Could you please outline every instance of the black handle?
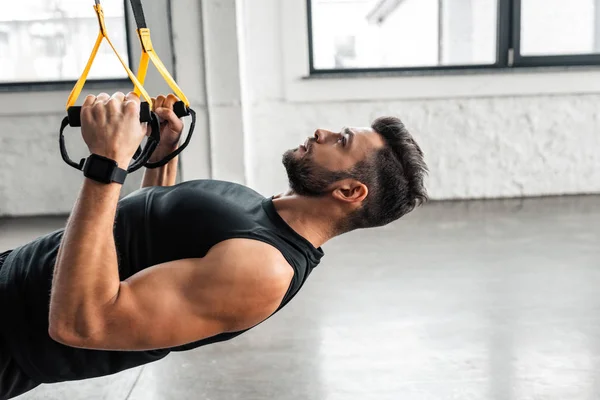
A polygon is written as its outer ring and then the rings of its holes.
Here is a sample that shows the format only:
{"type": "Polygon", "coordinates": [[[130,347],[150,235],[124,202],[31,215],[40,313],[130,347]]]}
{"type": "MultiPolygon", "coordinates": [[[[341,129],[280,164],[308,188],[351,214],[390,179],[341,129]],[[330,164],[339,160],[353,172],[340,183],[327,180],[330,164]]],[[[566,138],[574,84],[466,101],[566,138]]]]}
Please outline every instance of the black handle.
{"type": "Polygon", "coordinates": [[[183,101],[179,101],[174,104],[173,109],[174,113],[176,114],[178,118],[182,118],[190,115],[190,110],[185,104],[183,101]]]}
{"type": "Polygon", "coordinates": [[[191,122],[187,138],[186,139],[183,144],[181,144],[179,148],[163,158],[163,159],[157,162],[147,162],[143,165],[149,169],[153,169],[161,167],[165,165],[174,158],[178,156],[189,144],[192,138],[195,129],[196,121],[196,115],[195,111],[189,108],[186,108],[187,115],[191,115],[191,122]]]}
{"type": "MultiPolygon", "coordinates": [[[[151,134],[144,149],[140,146],[133,157],[134,163],[128,168],[128,172],[133,172],[144,166],[151,169],[163,166],[182,152],[189,144],[195,129],[196,121],[196,113],[191,109],[185,106],[184,102],[180,101],[173,104],[173,110],[177,117],[182,118],[191,115],[192,119],[188,135],[183,144],[176,150],[158,162],[147,162],[160,141],[159,118],[151,111],[148,103],[143,101],[140,105],[140,122],[146,122],[150,123],[151,129],[151,134]]],[[[76,163],[69,158],[64,141],[63,131],[67,126],[76,127],[81,127],[81,106],[73,106],[68,109],[68,116],[64,118],[63,122],[61,126],[59,139],[61,154],[65,162],[69,165],[77,169],[81,170],[86,160],[82,158],[79,163],[76,163]]]]}
{"type": "MultiPolygon", "coordinates": [[[[193,111],[185,106],[185,103],[182,101],[177,101],[173,106],[173,110],[177,117],[180,118],[190,116],[193,111]]],[[[164,165],[173,158],[180,153],[174,154],[176,155],[171,154],[159,163],[147,163],[145,167],[152,168],[157,168],[164,165]]],[[[133,156],[134,160],[138,159],[142,152],[141,145],[133,156]]],[[[193,127],[188,135],[188,139],[193,133],[193,127]]],[[[195,115],[194,113],[192,124],[195,125],[195,115]]],[[[188,147],[186,143],[182,148],[188,147]]],[[[186,142],[189,143],[189,140],[186,142]]]]}
{"type": "MultiPolygon", "coordinates": [[[[72,106],[67,109],[69,126],[74,127],[81,127],[81,117],[80,117],[82,106],[72,106]]],[[[149,103],[143,101],[140,105],[140,122],[144,123],[144,122],[148,123],[152,121],[151,113],[149,103]]],[[[189,109],[186,107],[184,102],[179,101],[174,104],[173,109],[178,118],[182,118],[190,115],[189,109]]]]}
{"type": "MultiPolygon", "coordinates": [[[[68,116],[68,122],[69,126],[74,127],[81,127],[81,106],[73,106],[68,108],[67,112],[68,116]]],[[[152,122],[152,118],[150,108],[148,102],[142,102],[140,105],[140,122],[144,123],[148,123],[152,122]]]]}
{"type": "MultiPolygon", "coordinates": [[[[158,116],[154,113],[150,113],[150,121],[151,133],[143,150],[140,149],[138,156],[132,164],[128,167],[127,172],[129,173],[134,172],[146,164],[154,152],[160,141],[160,129],[158,116]]],[[[64,129],[71,124],[68,116],[62,120],[59,135],[59,145],[62,158],[67,164],[76,169],[83,170],[86,159],[85,158],[81,159],[79,163],[74,162],[69,156],[65,144],[64,129]]]]}
{"type": "MultiPolygon", "coordinates": [[[[182,118],[190,115],[188,109],[183,101],[177,101],[173,106],[173,110],[176,115],[178,118],[182,118]]],[[[142,102],[142,107],[146,107],[149,111],[150,108],[147,102],[142,102]]],[[[140,122],[144,122],[146,121],[142,121],[140,122]]]]}

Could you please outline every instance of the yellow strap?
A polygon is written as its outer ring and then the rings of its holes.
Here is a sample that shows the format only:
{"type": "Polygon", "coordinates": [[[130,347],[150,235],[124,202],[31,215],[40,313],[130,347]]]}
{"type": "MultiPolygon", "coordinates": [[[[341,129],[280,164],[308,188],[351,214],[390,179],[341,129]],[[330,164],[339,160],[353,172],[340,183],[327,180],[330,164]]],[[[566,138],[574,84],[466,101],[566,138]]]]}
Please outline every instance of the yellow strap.
{"type": "MultiPolygon", "coordinates": [[[[149,56],[147,52],[142,52],[139,65],[137,76],[138,81],[143,85],[145,84],[145,81],[147,74],[149,63],[149,56]]],[[[135,93],[140,94],[137,89],[136,87],[135,89],[135,93]]]]}
{"type": "Polygon", "coordinates": [[[142,49],[142,55],[140,61],[138,72],[138,80],[144,85],[149,63],[150,59],[176,96],[184,103],[186,107],[190,106],[189,100],[177,84],[154,50],[153,47],[150,35],[150,31],[147,27],[142,29],[138,29],[138,34],[142,49]]]}
{"type": "Polygon", "coordinates": [[[103,10],[100,4],[96,4],[94,8],[97,14],[100,30],[99,34],[89,59],[83,72],[70,94],[66,106],[67,109],[75,104],[83,88],[92,65],[103,39],[105,39],[111,47],[126,71],[135,88],[135,92],[146,100],[152,109],[152,100],[148,93],[140,82],[133,73],[119,54],[108,36],[106,30],[103,10]]]}
{"type": "Polygon", "coordinates": [[[66,106],[67,109],[75,104],[80,94],[87,79],[88,74],[92,65],[98,50],[102,42],[104,35],[100,32],[97,39],[89,59],[83,72],[70,94],[66,106]]]}

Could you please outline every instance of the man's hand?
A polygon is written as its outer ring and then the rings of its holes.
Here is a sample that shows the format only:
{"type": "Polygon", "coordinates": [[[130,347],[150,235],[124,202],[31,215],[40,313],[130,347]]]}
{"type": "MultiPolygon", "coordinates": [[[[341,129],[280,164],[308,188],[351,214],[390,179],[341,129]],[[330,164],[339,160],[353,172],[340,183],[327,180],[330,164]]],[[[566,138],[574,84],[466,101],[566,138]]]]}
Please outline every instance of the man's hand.
{"type": "Polygon", "coordinates": [[[170,94],[167,96],[161,95],[156,98],[152,98],[153,102],[153,110],[159,117],[161,121],[160,128],[160,143],[157,150],[170,150],[169,153],[176,149],[178,146],[184,125],[180,118],[174,113],[173,108],[174,104],[180,100],[174,94],[170,94]]]}
{"type": "Polygon", "coordinates": [[[110,97],[107,93],[102,93],[96,97],[91,95],[86,97],[81,113],[82,127],[82,134],[85,142],[92,153],[109,158],[116,161],[120,168],[126,169],[145,135],[146,127],[139,122],[140,98],[133,92],[126,95],[119,92],[110,97]]]}
{"type": "MultiPolygon", "coordinates": [[[[174,104],[180,100],[175,95],[171,94],[166,97],[162,95],[157,98],[153,98],[153,111],[158,115],[161,120],[160,131],[160,143],[150,158],[149,162],[159,162],[178,149],[180,139],[183,129],[183,123],[176,115],[173,110],[174,104]]],[[[175,184],[177,179],[178,157],[174,157],[169,163],[162,167],[157,169],[146,169],[142,183],[142,188],[156,186],[171,186],[175,184]]]]}

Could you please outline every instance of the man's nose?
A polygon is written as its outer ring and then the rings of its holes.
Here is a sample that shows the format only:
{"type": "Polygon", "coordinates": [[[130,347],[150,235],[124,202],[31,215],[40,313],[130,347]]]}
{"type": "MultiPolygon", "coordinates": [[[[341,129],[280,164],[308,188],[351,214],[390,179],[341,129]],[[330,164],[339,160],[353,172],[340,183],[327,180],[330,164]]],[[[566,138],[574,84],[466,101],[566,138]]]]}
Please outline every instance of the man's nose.
{"type": "Polygon", "coordinates": [[[330,131],[323,129],[317,129],[314,134],[314,137],[318,143],[322,144],[322,143],[326,142],[327,138],[332,134],[330,131]]]}

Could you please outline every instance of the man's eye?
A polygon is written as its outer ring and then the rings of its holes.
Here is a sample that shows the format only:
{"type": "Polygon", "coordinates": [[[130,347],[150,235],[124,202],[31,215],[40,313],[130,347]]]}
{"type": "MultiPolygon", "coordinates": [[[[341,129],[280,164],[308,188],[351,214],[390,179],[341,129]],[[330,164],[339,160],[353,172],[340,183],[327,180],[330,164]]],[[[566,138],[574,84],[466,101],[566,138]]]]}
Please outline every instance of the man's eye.
{"type": "Polygon", "coordinates": [[[337,141],[339,142],[341,141],[343,146],[345,146],[347,142],[347,141],[346,137],[343,137],[343,136],[337,141]]]}

